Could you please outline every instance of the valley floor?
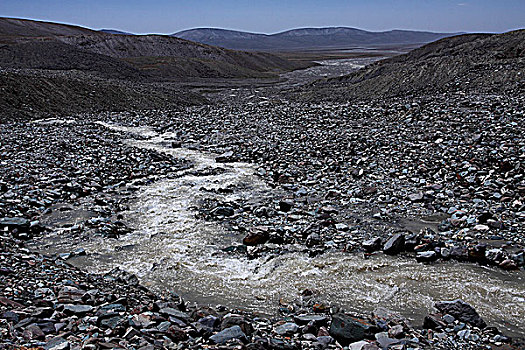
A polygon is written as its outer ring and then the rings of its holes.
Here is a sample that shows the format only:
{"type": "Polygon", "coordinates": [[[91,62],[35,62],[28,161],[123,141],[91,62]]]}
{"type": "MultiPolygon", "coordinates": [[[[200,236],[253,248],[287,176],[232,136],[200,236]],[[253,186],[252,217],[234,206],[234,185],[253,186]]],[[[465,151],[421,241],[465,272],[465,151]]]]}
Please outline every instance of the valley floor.
{"type": "Polygon", "coordinates": [[[0,225],[2,232],[0,259],[0,349],[21,346],[50,349],[87,348],[130,348],[319,349],[351,344],[351,349],[403,348],[517,349],[523,346],[525,241],[524,114],[525,97],[456,92],[351,104],[295,102],[282,92],[294,85],[223,89],[206,96],[213,104],[175,110],[86,114],[69,118],[0,124],[0,225]],[[278,291],[268,294],[265,283],[277,289],[273,270],[261,276],[260,291],[238,291],[239,304],[205,297],[215,283],[236,284],[236,275],[201,281],[196,285],[168,279],[186,269],[205,274],[206,260],[162,259],[162,244],[148,255],[131,237],[145,231],[147,241],[177,232],[177,217],[164,214],[175,209],[165,197],[182,186],[189,186],[187,202],[177,202],[197,230],[209,230],[218,240],[200,246],[203,252],[261,269],[269,264],[280,273],[304,273],[306,283],[294,285],[284,299],[278,291]],[[354,272],[341,278],[363,278],[349,292],[365,294],[383,286],[393,293],[367,305],[363,297],[352,304],[339,294],[325,291],[352,288],[339,281],[319,282],[338,261],[358,257],[354,272]],[[447,293],[428,293],[425,305],[415,307],[418,297],[405,282],[410,279],[429,284],[426,290],[454,285],[447,293]],[[308,276],[312,269],[280,269],[285,263],[279,258],[301,255],[294,263],[316,264],[319,276],[308,276]],[[461,298],[476,308],[489,327],[471,307],[458,302],[454,307],[438,304],[439,313],[432,308],[440,296],[452,299],[461,298]],[[411,270],[395,280],[381,281],[400,269],[411,270]],[[139,225],[144,222],[164,228],[153,232],[139,225]],[[386,270],[386,274],[359,274],[363,270],[386,270]],[[223,181],[233,173],[244,177],[240,180],[223,181]],[[434,279],[421,277],[424,273],[443,274],[434,279]],[[251,302],[242,301],[243,293],[255,297],[251,302]],[[108,273],[93,274],[117,266],[108,273]],[[160,202],[148,202],[154,195],[160,202]]]}

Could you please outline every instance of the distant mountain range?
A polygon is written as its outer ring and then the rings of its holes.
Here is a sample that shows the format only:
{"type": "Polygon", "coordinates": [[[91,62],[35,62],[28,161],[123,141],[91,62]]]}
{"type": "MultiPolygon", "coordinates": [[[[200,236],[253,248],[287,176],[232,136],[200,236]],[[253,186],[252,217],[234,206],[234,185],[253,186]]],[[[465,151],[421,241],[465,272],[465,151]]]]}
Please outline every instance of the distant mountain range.
{"type": "Polygon", "coordinates": [[[328,27],[326,28],[305,28],[290,30],[274,34],[263,34],[212,28],[200,28],[187,30],[172,34],[172,36],[200,43],[237,50],[282,51],[317,49],[339,49],[360,47],[373,48],[401,45],[422,45],[433,41],[464,33],[439,33],[419,31],[395,30],[380,32],[373,32],[347,27],[328,27]]]}

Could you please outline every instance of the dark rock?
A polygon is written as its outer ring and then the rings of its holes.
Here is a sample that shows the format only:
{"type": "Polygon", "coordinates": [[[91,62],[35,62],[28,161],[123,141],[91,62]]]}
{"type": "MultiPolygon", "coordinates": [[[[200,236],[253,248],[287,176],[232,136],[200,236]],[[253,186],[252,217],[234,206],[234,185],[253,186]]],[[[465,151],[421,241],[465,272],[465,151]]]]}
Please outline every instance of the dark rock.
{"type": "Polygon", "coordinates": [[[375,331],[375,327],[365,320],[342,314],[338,314],[333,316],[329,331],[330,335],[342,344],[344,345],[371,337],[375,331]]]}
{"type": "Polygon", "coordinates": [[[0,297],[0,304],[7,306],[9,306],[15,308],[22,308],[25,306],[17,302],[10,299],[4,297],[0,297]]]}
{"type": "Polygon", "coordinates": [[[55,324],[52,322],[48,321],[44,321],[42,322],[38,322],[38,324],[37,324],[39,327],[46,335],[51,334],[55,334],[56,332],[55,324]]]}
{"type": "Polygon", "coordinates": [[[243,240],[243,244],[247,246],[257,246],[255,245],[263,244],[267,242],[269,238],[269,234],[267,230],[260,229],[254,228],[245,236],[243,240]]]}
{"type": "Polygon", "coordinates": [[[212,329],[213,329],[219,326],[220,324],[220,319],[217,317],[212,315],[208,315],[208,316],[201,318],[197,321],[201,324],[212,329]]]}
{"type": "Polygon", "coordinates": [[[423,328],[428,329],[439,329],[443,328],[443,330],[446,326],[446,324],[443,320],[441,315],[439,314],[430,314],[425,317],[423,325],[423,328]]]}
{"type": "Polygon", "coordinates": [[[374,238],[367,240],[362,243],[362,246],[365,251],[370,253],[375,251],[380,250],[382,241],[380,237],[374,237],[374,238]]]}
{"type": "Polygon", "coordinates": [[[176,342],[185,341],[188,337],[188,335],[182,329],[175,325],[171,325],[173,326],[170,326],[166,333],[169,338],[176,342]]]}
{"type": "Polygon", "coordinates": [[[171,308],[167,307],[169,308],[164,308],[160,310],[159,311],[160,314],[165,315],[171,316],[184,321],[188,321],[189,319],[189,315],[181,311],[171,308]]]}
{"type": "Polygon", "coordinates": [[[398,339],[403,337],[404,335],[404,329],[402,325],[395,325],[388,330],[388,335],[393,338],[397,338],[398,339]]]}
{"type": "Polygon", "coordinates": [[[221,325],[221,329],[223,330],[227,328],[231,328],[231,327],[236,325],[240,327],[243,332],[248,335],[252,334],[254,330],[252,325],[245,317],[237,315],[226,315],[223,319],[221,325]]]}
{"type": "Polygon", "coordinates": [[[210,341],[215,344],[222,344],[234,339],[245,339],[246,337],[242,330],[239,326],[232,326],[234,327],[227,328],[214,335],[210,337],[210,341]]]}
{"type": "Polygon", "coordinates": [[[0,227],[8,227],[8,229],[15,229],[15,228],[22,232],[26,232],[29,228],[30,227],[30,223],[28,219],[17,217],[12,218],[8,217],[4,217],[6,218],[0,218],[0,227]]]}
{"type": "Polygon", "coordinates": [[[45,339],[45,333],[35,324],[31,324],[25,328],[22,334],[25,339],[32,340],[41,340],[45,339]]]}
{"type": "Polygon", "coordinates": [[[474,308],[467,303],[459,299],[452,301],[445,301],[436,303],[435,306],[440,312],[452,315],[454,317],[458,320],[472,325],[481,328],[485,328],[486,324],[484,321],[475,310],[474,308]]]}
{"type": "Polygon", "coordinates": [[[59,290],[58,297],[58,301],[62,303],[74,303],[82,300],[83,295],[84,297],[85,291],[75,287],[69,286],[65,286],[59,290]]]}
{"type": "Polygon", "coordinates": [[[122,282],[132,286],[137,286],[139,283],[138,277],[135,275],[122,270],[117,267],[104,275],[104,278],[108,280],[114,280],[122,282]]]}
{"type": "Polygon", "coordinates": [[[442,318],[444,322],[446,322],[448,324],[452,324],[455,320],[455,319],[452,315],[446,314],[442,317],[442,318]]]}
{"type": "Polygon", "coordinates": [[[115,303],[116,304],[111,304],[105,305],[100,307],[96,313],[97,316],[102,316],[108,314],[112,314],[120,312],[124,312],[126,311],[126,307],[124,305],[115,303]]]}
{"type": "Polygon", "coordinates": [[[399,253],[403,251],[404,249],[405,237],[403,234],[399,233],[394,235],[385,243],[385,244],[383,248],[384,253],[391,255],[394,255],[399,253]]]}
{"type": "Polygon", "coordinates": [[[44,346],[44,350],[67,350],[71,347],[70,346],[69,342],[65,339],[61,337],[55,337],[48,341],[44,346]]]}
{"type": "Polygon", "coordinates": [[[294,204],[292,200],[283,200],[279,202],[279,207],[280,211],[285,212],[289,212],[292,208],[294,204]]]}
{"type": "Polygon", "coordinates": [[[108,328],[113,329],[117,328],[119,326],[124,324],[126,320],[126,318],[119,316],[114,316],[112,317],[106,318],[99,321],[99,325],[104,328],[108,328]]]}
{"type": "Polygon", "coordinates": [[[14,272],[13,270],[5,267],[1,267],[0,270],[0,276],[4,276],[13,274],[14,272]]]}
{"type": "Polygon", "coordinates": [[[83,315],[88,313],[92,311],[93,307],[89,305],[83,305],[65,304],[67,305],[63,305],[63,312],[67,314],[74,315],[83,315]]]}
{"type": "Polygon", "coordinates": [[[475,262],[482,263],[486,261],[486,245],[480,244],[477,245],[469,248],[468,251],[468,259],[473,262],[475,262]]]}
{"type": "Polygon", "coordinates": [[[468,259],[468,253],[466,248],[462,246],[455,246],[450,249],[450,258],[455,260],[462,261],[467,261],[468,259]]]}

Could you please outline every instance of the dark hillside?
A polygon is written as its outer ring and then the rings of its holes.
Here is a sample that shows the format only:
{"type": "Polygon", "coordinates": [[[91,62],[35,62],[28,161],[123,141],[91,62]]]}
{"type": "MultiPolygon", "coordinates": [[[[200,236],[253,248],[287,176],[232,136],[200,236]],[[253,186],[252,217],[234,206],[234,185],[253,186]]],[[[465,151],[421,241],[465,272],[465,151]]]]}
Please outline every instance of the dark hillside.
{"type": "Polygon", "coordinates": [[[50,40],[43,40],[7,45],[0,47],[0,67],[6,68],[29,69],[60,70],[76,70],[95,73],[100,76],[110,78],[137,80],[143,78],[142,73],[137,69],[125,62],[108,56],[77,49],[76,47],[62,43],[50,40]]]}
{"type": "Polygon", "coordinates": [[[467,91],[477,90],[486,92],[497,91],[524,91],[525,81],[525,29],[497,35],[482,34],[466,35],[442,39],[405,54],[374,63],[352,74],[346,76],[318,81],[301,89],[300,94],[301,98],[308,100],[324,99],[341,101],[346,100],[390,97],[416,93],[452,91],[460,90],[467,91]]]}

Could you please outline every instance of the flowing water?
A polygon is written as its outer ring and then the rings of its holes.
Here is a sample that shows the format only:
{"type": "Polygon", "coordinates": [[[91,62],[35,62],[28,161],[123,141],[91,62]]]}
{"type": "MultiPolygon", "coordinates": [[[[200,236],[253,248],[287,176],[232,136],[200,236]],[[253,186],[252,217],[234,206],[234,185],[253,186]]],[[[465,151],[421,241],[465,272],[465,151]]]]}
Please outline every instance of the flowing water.
{"type": "Polygon", "coordinates": [[[60,233],[47,239],[55,246],[50,250],[67,252],[82,246],[88,253],[87,257],[76,258],[72,263],[94,272],[103,272],[115,267],[120,267],[137,275],[143,283],[157,290],[172,290],[191,300],[233,306],[270,314],[276,312],[279,299],[293,300],[306,288],[316,291],[319,298],[350,310],[367,313],[380,305],[400,313],[419,324],[432,308],[434,301],[460,298],[472,304],[489,324],[497,326],[512,334],[522,334],[525,327],[525,275],[523,271],[509,272],[477,265],[451,262],[428,265],[419,264],[413,259],[377,255],[367,259],[357,255],[335,252],[311,258],[305,253],[298,251],[276,257],[249,260],[225,254],[221,249],[241,241],[240,237],[215,222],[208,222],[196,218],[197,203],[205,198],[228,202],[239,201],[244,203],[257,200],[270,194],[271,189],[255,175],[255,166],[244,163],[217,164],[214,155],[183,148],[174,149],[165,146],[172,139],[170,134],[160,135],[150,129],[118,127],[102,124],[115,130],[139,134],[147,139],[127,141],[134,146],[152,149],[191,161],[195,167],[174,179],[162,179],[142,188],[130,210],[124,215],[135,229],[134,233],[115,239],[95,239],[90,242],[73,243],[61,237],[60,233]],[[233,193],[223,194],[216,189],[233,188],[233,193]]]}

